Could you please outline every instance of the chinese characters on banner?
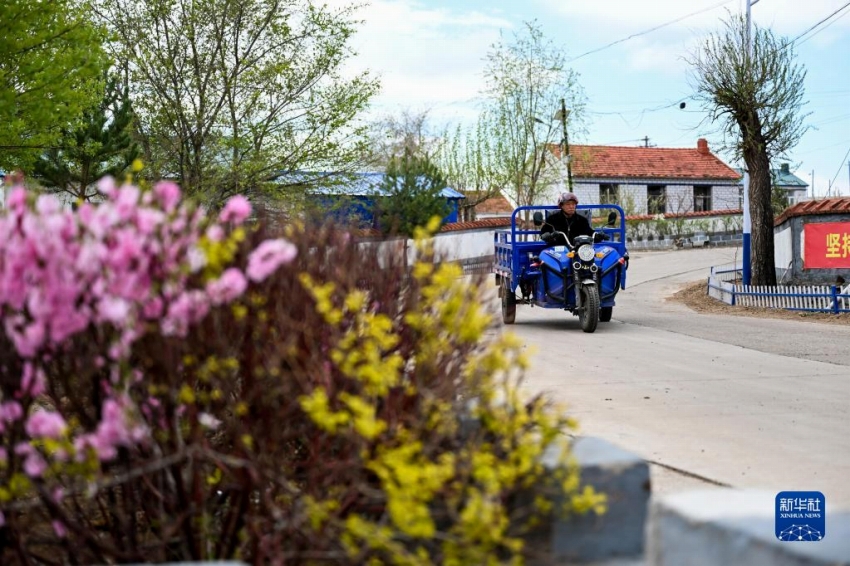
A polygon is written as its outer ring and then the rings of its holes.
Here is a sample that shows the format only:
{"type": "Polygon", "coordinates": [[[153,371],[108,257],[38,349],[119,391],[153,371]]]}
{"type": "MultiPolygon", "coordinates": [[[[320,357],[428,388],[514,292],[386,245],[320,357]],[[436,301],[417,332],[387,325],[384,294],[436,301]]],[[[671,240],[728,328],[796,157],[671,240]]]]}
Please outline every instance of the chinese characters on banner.
{"type": "Polygon", "coordinates": [[[804,269],[825,269],[850,268],[850,222],[830,222],[826,223],[810,223],[804,224],[804,269]]]}

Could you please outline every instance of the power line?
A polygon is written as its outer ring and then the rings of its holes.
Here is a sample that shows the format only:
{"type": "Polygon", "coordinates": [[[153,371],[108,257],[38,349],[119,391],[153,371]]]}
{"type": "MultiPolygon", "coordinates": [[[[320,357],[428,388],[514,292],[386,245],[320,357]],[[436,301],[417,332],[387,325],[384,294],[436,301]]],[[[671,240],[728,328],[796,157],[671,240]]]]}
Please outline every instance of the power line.
{"type": "Polygon", "coordinates": [[[843,168],[845,164],[845,163],[850,155],[850,148],[848,148],[848,150],[839,166],[838,170],[835,175],[830,182],[830,186],[834,183],[843,168]]]}
{"type": "Polygon", "coordinates": [[[733,1],[734,0],[726,0],[722,2],[675,19],[646,30],[615,41],[601,47],[583,53],[567,61],[569,63],[573,62],[586,56],[592,54],[602,51],[611,47],[629,40],[658,30],[691,17],[720,7],[733,1]]]}
{"type": "MultiPolygon", "coordinates": [[[[816,29],[823,24],[850,6],[850,1],[841,6],[829,15],[824,18],[816,23],[812,26],[800,34],[791,41],[792,44],[797,42],[801,38],[810,32],[816,29]]],[[[816,34],[812,34],[812,35],[800,42],[801,43],[805,41],[816,34]]]]}

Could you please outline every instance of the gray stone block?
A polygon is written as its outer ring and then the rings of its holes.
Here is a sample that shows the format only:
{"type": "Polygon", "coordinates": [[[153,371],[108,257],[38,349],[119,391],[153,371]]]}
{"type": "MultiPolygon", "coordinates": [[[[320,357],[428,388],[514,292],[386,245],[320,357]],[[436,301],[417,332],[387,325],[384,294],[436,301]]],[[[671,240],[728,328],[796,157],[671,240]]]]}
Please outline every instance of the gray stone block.
{"type": "MultiPolygon", "coordinates": [[[[580,466],[582,484],[591,485],[598,491],[606,494],[608,502],[607,512],[599,517],[592,513],[581,516],[555,520],[531,542],[540,543],[546,550],[528,563],[536,565],[568,564],[600,562],[624,558],[638,558],[643,554],[645,526],[647,516],[650,491],[649,467],[641,458],[601,439],[583,437],[576,440],[573,447],[573,452],[580,466]]],[[[558,464],[554,453],[544,457],[544,464],[551,468],[558,464]]]]}
{"type": "Polygon", "coordinates": [[[780,542],[774,535],[774,509],[776,493],[758,490],[728,490],[695,491],[672,494],[652,502],[647,529],[646,563],[655,566],[725,566],[733,564],[745,564],[749,566],[850,566],[850,512],[831,512],[827,495],[825,539],[817,542],[780,542]]]}

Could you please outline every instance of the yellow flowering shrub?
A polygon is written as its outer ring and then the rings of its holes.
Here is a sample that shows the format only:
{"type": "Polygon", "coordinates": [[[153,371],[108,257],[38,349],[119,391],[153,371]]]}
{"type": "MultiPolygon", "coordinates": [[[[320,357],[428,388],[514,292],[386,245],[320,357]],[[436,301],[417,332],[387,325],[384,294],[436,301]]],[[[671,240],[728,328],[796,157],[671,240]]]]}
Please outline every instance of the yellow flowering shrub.
{"type": "MultiPolygon", "coordinates": [[[[7,548],[56,563],[166,562],[237,559],[252,564],[453,565],[520,564],[527,553],[524,537],[549,514],[604,512],[604,497],[580,484],[566,435],[576,425],[562,410],[542,397],[526,398],[517,383],[529,363],[516,336],[495,332],[494,319],[482,300],[483,280],[465,278],[457,265],[439,261],[428,247],[428,230],[418,233],[418,260],[407,268],[399,250],[359,243],[349,234],[329,228],[291,224],[281,234],[298,248],[294,261],[260,283],[252,282],[238,301],[216,307],[183,338],[152,333],[133,344],[132,394],[141,421],[153,431],[151,443],[122,449],[109,461],[67,459],[65,470],[47,469],[36,486],[24,476],[11,477],[0,489],[0,504],[15,499],[15,531],[6,538],[7,548]],[[561,447],[562,466],[553,471],[542,466],[543,453],[561,447]],[[31,505],[35,492],[51,506],[31,505]]],[[[96,422],[98,406],[92,383],[108,383],[112,376],[98,369],[99,352],[82,340],[48,370],[69,377],[51,393],[65,404],[81,403],[80,418],[96,422]]],[[[228,265],[244,263],[249,250],[277,235],[261,223],[199,244],[207,263],[196,275],[202,285],[228,265]]],[[[44,450],[73,452],[58,437],[44,450]]]]}

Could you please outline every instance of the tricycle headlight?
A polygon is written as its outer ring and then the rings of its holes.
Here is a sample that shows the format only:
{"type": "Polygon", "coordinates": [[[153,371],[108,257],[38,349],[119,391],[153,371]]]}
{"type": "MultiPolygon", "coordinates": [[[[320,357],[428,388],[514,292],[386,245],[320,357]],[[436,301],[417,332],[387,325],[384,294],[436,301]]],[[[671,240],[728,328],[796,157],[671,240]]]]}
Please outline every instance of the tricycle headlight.
{"type": "Polygon", "coordinates": [[[593,246],[589,245],[584,245],[578,248],[578,255],[581,260],[586,262],[594,259],[595,253],[593,246]]]}

